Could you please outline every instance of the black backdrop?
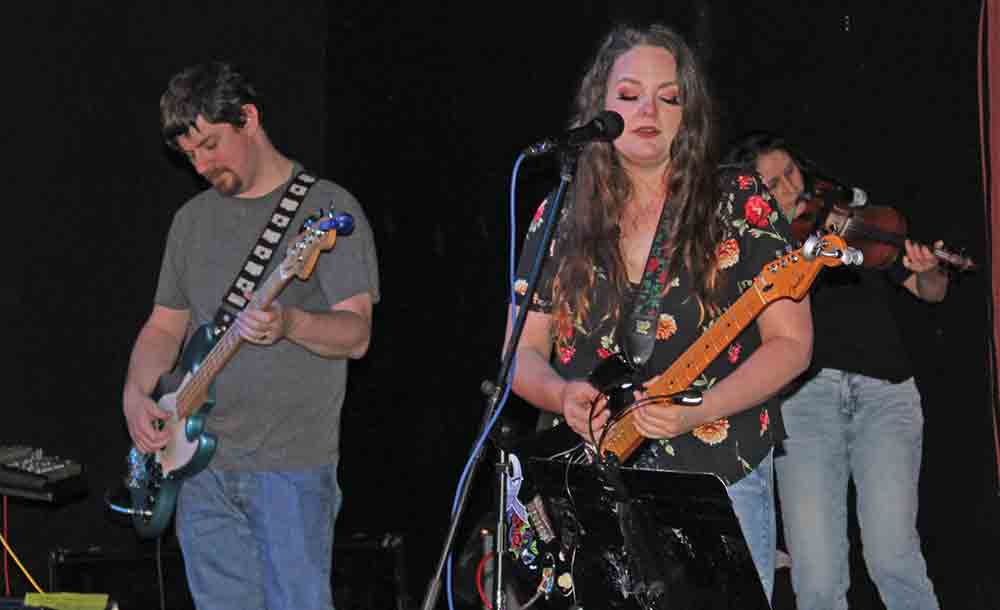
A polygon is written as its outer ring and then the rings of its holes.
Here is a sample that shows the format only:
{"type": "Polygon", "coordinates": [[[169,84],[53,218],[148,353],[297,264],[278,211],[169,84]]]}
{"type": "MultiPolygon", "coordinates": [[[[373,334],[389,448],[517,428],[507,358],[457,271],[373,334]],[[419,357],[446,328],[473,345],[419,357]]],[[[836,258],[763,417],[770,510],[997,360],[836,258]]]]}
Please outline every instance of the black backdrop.
{"type": "MultiPolygon", "coordinates": [[[[976,89],[977,2],[879,5],[847,0],[835,8],[802,6],[796,2],[605,2],[476,6],[446,3],[385,8],[374,3],[306,1],[289,4],[187,3],[35,6],[16,18],[10,59],[19,68],[6,97],[20,107],[8,115],[17,137],[4,159],[13,183],[31,177],[11,208],[28,229],[12,256],[15,347],[0,432],[0,444],[29,444],[85,463],[92,494],[60,508],[12,500],[9,527],[13,545],[37,579],[44,575],[46,554],[54,547],[131,549],[141,545],[102,508],[102,494],[121,476],[128,442],[120,414],[120,387],[133,337],[148,312],[168,221],[179,204],[202,185],[166,153],[157,134],[157,99],[168,76],[182,66],[209,58],[230,57],[249,67],[270,95],[265,121],[278,146],[354,192],[366,208],[376,232],[383,286],[371,352],[352,367],[350,404],[345,414],[341,480],[347,498],[337,536],[392,531],[404,535],[410,594],[419,601],[439,552],[457,479],[485,406],[478,385],[496,375],[504,316],[510,176],[518,149],[561,128],[577,75],[606,23],[619,18],[661,18],[698,37],[720,98],[724,139],[756,127],[786,132],[832,174],[865,188],[874,202],[895,205],[909,218],[912,235],[926,241],[942,238],[983,262],[984,235],[976,89]]],[[[932,307],[903,299],[894,304],[914,360],[927,420],[920,524],[931,573],[946,608],[993,608],[1000,595],[985,566],[966,561],[1000,542],[990,426],[986,336],[987,270],[961,278],[942,305],[932,307]]],[[[517,209],[522,221],[558,178],[549,160],[522,166],[517,209]]],[[[490,509],[493,477],[486,470],[477,477],[468,520],[490,509]]],[[[859,570],[851,594],[858,607],[878,607],[877,595],[859,570]]],[[[507,408],[511,423],[530,426],[529,408],[515,401],[507,408]]],[[[15,592],[28,586],[15,575],[15,592]]]]}

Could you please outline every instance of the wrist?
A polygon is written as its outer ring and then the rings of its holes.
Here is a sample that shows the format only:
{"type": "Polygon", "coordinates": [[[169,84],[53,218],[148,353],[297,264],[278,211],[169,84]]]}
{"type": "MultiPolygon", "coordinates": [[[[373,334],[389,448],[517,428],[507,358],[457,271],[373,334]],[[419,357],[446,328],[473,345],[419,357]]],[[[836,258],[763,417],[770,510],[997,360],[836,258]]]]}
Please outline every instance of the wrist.
{"type": "Polygon", "coordinates": [[[552,412],[564,419],[565,419],[565,414],[566,394],[569,387],[569,382],[561,378],[556,378],[553,389],[554,397],[552,412]]]}
{"type": "Polygon", "coordinates": [[[137,382],[126,382],[123,389],[123,399],[127,400],[130,398],[138,398],[149,397],[152,391],[145,391],[137,382]]]}
{"type": "Polygon", "coordinates": [[[294,337],[302,322],[303,311],[295,307],[283,306],[281,314],[281,330],[282,336],[290,338],[294,337]]]}

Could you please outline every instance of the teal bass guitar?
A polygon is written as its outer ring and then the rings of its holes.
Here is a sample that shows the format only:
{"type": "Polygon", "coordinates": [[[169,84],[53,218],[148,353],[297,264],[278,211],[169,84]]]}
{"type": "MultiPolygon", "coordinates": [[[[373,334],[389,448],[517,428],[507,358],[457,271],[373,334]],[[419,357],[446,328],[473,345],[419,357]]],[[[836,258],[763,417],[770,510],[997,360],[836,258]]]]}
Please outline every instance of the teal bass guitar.
{"type": "MultiPolygon", "coordinates": [[[[130,516],[140,538],[156,538],[165,530],[171,519],[182,483],[205,468],[211,460],[217,448],[217,438],[206,430],[206,419],[215,403],[213,381],[226,365],[237,353],[244,341],[234,325],[220,335],[213,334],[213,325],[209,323],[199,328],[192,336],[184,350],[177,369],[160,379],[154,398],[160,408],[170,413],[170,418],[158,423],[171,434],[167,445],[155,453],[145,453],[133,446],[127,457],[128,471],[124,481],[131,501],[130,516]]],[[[320,253],[333,248],[338,234],[346,235],[353,230],[353,218],[346,213],[335,214],[331,211],[306,222],[303,230],[288,248],[286,256],[254,294],[247,307],[261,309],[268,307],[294,276],[304,280],[311,275],[320,253]]]]}

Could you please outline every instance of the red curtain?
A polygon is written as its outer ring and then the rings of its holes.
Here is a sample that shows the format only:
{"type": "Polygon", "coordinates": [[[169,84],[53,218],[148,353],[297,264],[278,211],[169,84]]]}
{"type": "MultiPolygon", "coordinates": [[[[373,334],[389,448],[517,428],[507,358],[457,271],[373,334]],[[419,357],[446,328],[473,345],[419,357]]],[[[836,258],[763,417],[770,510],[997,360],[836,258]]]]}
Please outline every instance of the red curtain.
{"type": "Polygon", "coordinates": [[[991,359],[993,426],[998,487],[1000,493],[1000,383],[1000,359],[997,354],[997,348],[1000,344],[1000,317],[996,316],[1000,308],[1000,282],[997,274],[1000,269],[1000,188],[1000,0],[983,0],[980,20],[979,79],[981,138],[985,202],[985,215],[989,221],[987,225],[991,275],[991,314],[992,336],[990,353],[991,359]]]}

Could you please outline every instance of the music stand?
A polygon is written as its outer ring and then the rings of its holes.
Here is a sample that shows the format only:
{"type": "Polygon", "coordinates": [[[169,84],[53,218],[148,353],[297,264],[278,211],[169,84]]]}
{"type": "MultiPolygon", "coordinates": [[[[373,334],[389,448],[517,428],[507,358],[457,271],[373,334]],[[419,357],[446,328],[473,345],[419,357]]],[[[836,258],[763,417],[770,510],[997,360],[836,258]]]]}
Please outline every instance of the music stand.
{"type": "Polygon", "coordinates": [[[618,468],[628,498],[626,510],[619,504],[619,496],[596,466],[533,458],[521,459],[525,481],[531,481],[545,503],[560,542],[570,557],[575,591],[567,601],[583,608],[646,610],[664,608],[766,610],[770,607],[722,480],[713,475],[629,468],[618,468]],[[633,540],[627,545],[622,529],[630,529],[633,540]],[[619,516],[625,511],[631,518],[626,528],[619,516]],[[645,559],[637,565],[636,551],[640,551],[645,559]]]}

